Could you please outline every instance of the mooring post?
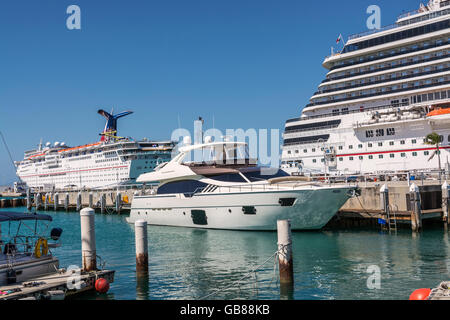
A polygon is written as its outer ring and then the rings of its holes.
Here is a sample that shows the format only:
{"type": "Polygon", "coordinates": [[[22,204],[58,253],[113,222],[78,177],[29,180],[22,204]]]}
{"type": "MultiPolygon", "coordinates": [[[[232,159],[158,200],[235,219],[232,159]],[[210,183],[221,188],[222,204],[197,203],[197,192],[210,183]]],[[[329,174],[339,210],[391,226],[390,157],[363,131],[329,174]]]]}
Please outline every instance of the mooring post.
{"type": "Polygon", "coordinates": [[[138,275],[144,275],[148,273],[148,245],[147,234],[148,236],[147,229],[147,222],[143,220],[139,220],[135,222],[135,236],[136,258],[136,270],[138,275]]]}
{"type": "Polygon", "coordinates": [[[91,192],[89,192],[89,202],[88,200],[89,204],[89,208],[93,208],[93,193],[91,192]]]}
{"type": "Polygon", "coordinates": [[[115,205],[116,213],[119,214],[120,214],[121,204],[121,193],[119,192],[117,192],[116,197],[115,205]]]}
{"type": "Polygon", "coordinates": [[[106,204],[106,196],[105,194],[101,194],[100,201],[100,205],[102,215],[104,212],[105,214],[106,204]]]}
{"type": "Polygon", "coordinates": [[[95,230],[95,211],[91,208],[85,208],[80,211],[81,234],[82,254],[82,270],[87,271],[91,271],[96,270],[96,253],[95,230]]]}
{"type": "Polygon", "coordinates": [[[389,190],[387,184],[384,184],[380,189],[380,207],[382,211],[386,218],[386,223],[387,221],[388,226],[390,226],[390,223],[389,218],[390,220],[389,211],[389,190]]]}
{"type": "Polygon", "coordinates": [[[76,210],[79,211],[82,209],[82,193],[80,192],[78,192],[76,200],[76,210]]]}
{"type": "Polygon", "coordinates": [[[36,210],[39,210],[40,209],[41,201],[41,194],[39,193],[38,192],[35,196],[35,204],[36,210]]]}
{"type": "Polygon", "coordinates": [[[69,209],[69,193],[66,193],[65,196],[65,198],[64,207],[67,212],[69,209]]]}
{"type": "Polygon", "coordinates": [[[412,214],[411,215],[411,223],[412,231],[417,232],[421,230],[422,228],[422,224],[421,203],[419,187],[414,183],[410,185],[410,197],[412,214]]]}
{"type": "Polygon", "coordinates": [[[26,202],[27,210],[30,211],[32,207],[31,196],[31,189],[29,188],[27,188],[26,195],[26,202]]]}
{"type": "Polygon", "coordinates": [[[48,209],[49,201],[48,197],[49,199],[49,193],[47,193],[45,194],[44,205],[44,210],[47,211],[48,209]]]}
{"type": "Polygon", "coordinates": [[[149,285],[148,262],[148,257],[147,222],[143,220],[139,220],[135,222],[135,236],[136,258],[136,300],[149,300],[149,285]]]}
{"type": "Polygon", "coordinates": [[[278,245],[278,256],[280,279],[280,283],[287,284],[293,284],[294,279],[293,276],[293,258],[292,253],[291,230],[291,224],[290,220],[278,220],[277,223],[278,245]]]}
{"type": "Polygon", "coordinates": [[[442,184],[442,204],[443,216],[443,220],[445,224],[449,224],[450,220],[449,218],[450,202],[450,187],[447,182],[444,182],[443,186],[442,184]]]}
{"type": "Polygon", "coordinates": [[[55,193],[54,196],[54,211],[57,211],[59,202],[59,193],[55,193]]]}
{"type": "Polygon", "coordinates": [[[387,185],[385,183],[380,189],[380,202],[381,210],[387,215],[388,215],[389,207],[389,190],[387,185]]]}

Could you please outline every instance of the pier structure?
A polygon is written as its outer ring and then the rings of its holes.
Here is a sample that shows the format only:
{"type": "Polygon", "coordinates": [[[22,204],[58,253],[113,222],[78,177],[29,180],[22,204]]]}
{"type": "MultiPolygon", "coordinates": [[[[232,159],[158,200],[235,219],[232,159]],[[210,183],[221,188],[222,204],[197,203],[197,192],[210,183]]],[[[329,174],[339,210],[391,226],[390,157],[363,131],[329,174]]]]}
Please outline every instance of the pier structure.
{"type": "Polygon", "coordinates": [[[360,191],[360,195],[348,200],[332,220],[328,223],[327,228],[340,227],[351,227],[383,225],[387,228],[392,229],[398,225],[410,226],[412,231],[417,232],[423,229],[423,224],[430,222],[440,222],[446,226],[449,222],[449,188],[450,180],[428,180],[422,181],[388,181],[366,182],[359,183],[360,191]]]}
{"type": "MultiPolygon", "coordinates": [[[[428,224],[429,221],[438,221],[447,226],[450,222],[450,174],[446,172],[440,182],[438,178],[430,179],[422,179],[426,174],[415,174],[416,180],[392,180],[393,176],[385,175],[359,177],[356,183],[360,189],[360,195],[350,199],[344,204],[331,221],[327,224],[326,228],[344,227],[349,228],[371,226],[381,226],[390,231],[397,230],[397,226],[409,225],[413,231],[420,231],[423,227],[423,223],[428,224]],[[415,189],[411,192],[413,184],[415,189]]],[[[92,190],[61,190],[17,195],[17,198],[10,198],[0,199],[0,208],[25,206],[30,209],[34,207],[46,210],[57,210],[78,211],[87,207],[94,209],[96,213],[113,214],[129,214],[132,200],[135,194],[145,194],[154,192],[154,186],[135,186],[131,188],[92,190]]],[[[355,183],[355,181],[350,182],[334,181],[323,181],[316,177],[312,180],[328,184],[355,183]]]]}
{"type": "Polygon", "coordinates": [[[19,207],[26,207],[29,211],[36,207],[36,210],[51,210],[80,211],[84,208],[91,208],[100,213],[111,214],[117,214],[128,213],[130,209],[132,200],[134,195],[139,189],[133,188],[119,189],[83,190],[55,190],[43,192],[35,192],[27,191],[27,193],[22,195],[18,195],[14,198],[8,198],[0,199],[0,208],[19,207]]]}

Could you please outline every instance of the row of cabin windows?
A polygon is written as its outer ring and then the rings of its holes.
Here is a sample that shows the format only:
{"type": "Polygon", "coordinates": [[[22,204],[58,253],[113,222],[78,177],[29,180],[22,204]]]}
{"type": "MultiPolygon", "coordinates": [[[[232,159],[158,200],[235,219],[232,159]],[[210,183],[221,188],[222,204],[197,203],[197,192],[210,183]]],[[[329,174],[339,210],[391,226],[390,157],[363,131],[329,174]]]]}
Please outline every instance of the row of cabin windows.
{"type": "Polygon", "coordinates": [[[437,51],[411,57],[403,58],[389,62],[385,62],[368,66],[361,67],[336,73],[327,77],[327,81],[331,81],[338,80],[361,75],[378,72],[391,69],[398,68],[411,65],[424,63],[444,58],[449,54],[449,50],[445,49],[443,50],[437,51]]]}
{"type": "MultiPolygon", "coordinates": [[[[401,100],[392,100],[389,104],[393,107],[408,106],[410,103],[410,99],[408,98],[404,98],[400,101],[401,100]]],[[[345,115],[350,113],[349,108],[345,107],[347,108],[337,109],[333,109],[332,111],[332,115],[335,116],[341,115],[345,115]]],[[[359,111],[363,112],[364,110],[364,106],[360,106],[359,111]]]]}
{"type": "MultiPolygon", "coordinates": [[[[406,140],[401,140],[399,145],[404,145],[406,144],[406,140]]],[[[388,146],[393,146],[395,145],[395,141],[390,141],[388,146]]],[[[379,142],[376,144],[380,147],[381,147],[385,144],[383,142],[379,142]]],[[[354,149],[354,145],[349,145],[347,149],[352,150],[354,149]]],[[[412,139],[411,142],[413,144],[417,144],[417,139],[412,139]]],[[[358,149],[362,149],[364,147],[363,144],[358,144],[358,149]]],[[[440,134],[440,138],[441,142],[444,142],[444,136],[440,134]]],[[[344,151],[344,146],[338,146],[338,150],[342,151],[343,149],[344,151]]],[[[369,148],[373,147],[373,143],[368,143],[367,146],[369,148]]],[[[312,148],[311,151],[312,153],[316,152],[316,148],[312,148]]],[[[303,153],[308,153],[308,149],[303,149],[303,153]]],[[[449,134],[446,141],[450,142],[450,135],[449,134]]],[[[298,154],[300,153],[300,150],[295,150],[295,153],[298,154]]],[[[292,153],[291,149],[286,153],[291,154],[293,154],[292,153]]],[[[320,151],[324,150],[323,146],[321,149],[320,147],[320,151]]],[[[424,144],[425,143],[425,139],[423,139],[424,144]]]]}
{"type": "Polygon", "coordinates": [[[448,99],[446,98],[450,97],[450,90],[446,90],[444,91],[436,92],[432,93],[417,95],[418,96],[413,96],[412,99],[413,103],[418,103],[436,100],[448,99]]]}
{"type": "MultiPolygon", "coordinates": [[[[411,152],[412,157],[416,157],[420,154],[417,152],[411,152]]],[[[393,153],[391,153],[390,155],[389,153],[389,158],[392,159],[396,157],[397,156],[393,153]]],[[[374,155],[369,155],[368,154],[367,159],[372,160],[375,158],[374,155]]],[[[430,151],[424,151],[423,154],[424,156],[428,156],[430,155],[430,151]]],[[[407,153],[400,153],[400,157],[405,158],[407,155],[407,153]]],[[[385,155],[381,154],[379,156],[378,154],[378,159],[384,159],[385,157],[385,155]]],[[[363,156],[358,156],[359,161],[360,160],[364,160],[366,158],[363,156]]],[[[349,157],[350,162],[351,161],[353,161],[357,158],[352,156],[353,157],[349,157]]],[[[343,157],[339,157],[339,161],[343,163],[344,159],[343,157]]],[[[314,163],[317,163],[317,159],[312,159],[313,164],[314,163]]],[[[323,157],[322,159],[320,159],[322,163],[325,161],[323,157]]],[[[439,153],[440,155],[440,150],[439,153]]]]}
{"type": "Polygon", "coordinates": [[[449,28],[449,24],[450,20],[441,21],[414,28],[408,29],[403,31],[397,32],[363,41],[347,45],[343,49],[342,53],[346,53],[367,48],[391,42],[398,41],[409,38],[418,36],[437,31],[442,30],[449,28]]]}
{"type": "Polygon", "coordinates": [[[410,78],[426,75],[433,73],[439,73],[449,69],[449,63],[443,63],[437,64],[429,66],[419,67],[412,69],[396,71],[394,69],[392,73],[385,74],[344,82],[327,86],[321,87],[318,92],[320,94],[338,91],[351,89],[356,87],[360,87],[386,82],[393,81],[410,78]]]}
{"type": "MultiPolygon", "coordinates": [[[[450,43],[450,38],[446,37],[432,39],[430,40],[428,39],[422,42],[415,43],[411,45],[402,47],[395,48],[383,51],[379,51],[371,54],[367,56],[362,56],[354,58],[347,60],[343,60],[335,63],[331,70],[344,67],[383,59],[396,56],[429,49],[442,46],[450,43]]],[[[343,71],[334,75],[341,75],[350,72],[348,71],[343,71]]]]}
{"type": "Polygon", "coordinates": [[[367,89],[345,93],[343,93],[315,99],[311,99],[311,103],[307,105],[307,107],[317,105],[321,105],[329,103],[334,103],[347,100],[354,100],[352,99],[371,97],[377,95],[407,91],[430,87],[430,86],[443,85],[447,83],[450,79],[450,77],[446,76],[442,76],[440,77],[436,77],[423,80],[419,80],[406,82],[400,84],[390,85],[384,87],[380,87],[367,89]]]}
{"type": "MultiPolygon", "coordinates": [[[[411,153],[413,157],[417,157],[419,155],[418,152],[411,152],[411,153]]],[[[394,158],[397,156],[393,153],[391,153],[390,155],[389,153],[389,158],[393,159],[394,158]]],[[[430,152],[428,151],[424,151],[423,154],[425,156],[429,156],[430,154],[430,152]]],[[[404,158],[405,157],[407,156],[407,153],[400,153],[400,157],[404,158]]],[[[370,155],[366,157],[370,160],[374,159],[374,155],[370,155]]],[[[382,154],[381,154],[377,156],[380,159],[384,159],[384,155],[382,154]]],[[[350,162],[355,160],[355,157],[349,157],[350,162]]],[[[360,160],[364,160],[364,156],[359,156],[358,159],[360,160]]],[[[344,159],[345,158],[341,157],[338,160],[342,162],[344,159]]],[[[440,155],[440,150],[439,153],[440,155]]]]}

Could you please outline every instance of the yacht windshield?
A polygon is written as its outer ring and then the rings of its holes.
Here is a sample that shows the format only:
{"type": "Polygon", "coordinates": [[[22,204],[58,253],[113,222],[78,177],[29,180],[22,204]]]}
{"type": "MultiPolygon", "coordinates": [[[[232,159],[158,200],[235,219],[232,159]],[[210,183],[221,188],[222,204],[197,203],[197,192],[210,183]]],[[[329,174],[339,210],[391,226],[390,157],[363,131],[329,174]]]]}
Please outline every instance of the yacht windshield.
{"type": "Polygon", "coordinates": [[[241,172],[250,182],[265,181],[274,178],[289,176],[289,174],[282,170],[278,170],[274,175],[272,171],[268,171],[272,173],[273,174],[265,174],[264,170],[258,169],[260,170],[253,171],[241,172]]]}

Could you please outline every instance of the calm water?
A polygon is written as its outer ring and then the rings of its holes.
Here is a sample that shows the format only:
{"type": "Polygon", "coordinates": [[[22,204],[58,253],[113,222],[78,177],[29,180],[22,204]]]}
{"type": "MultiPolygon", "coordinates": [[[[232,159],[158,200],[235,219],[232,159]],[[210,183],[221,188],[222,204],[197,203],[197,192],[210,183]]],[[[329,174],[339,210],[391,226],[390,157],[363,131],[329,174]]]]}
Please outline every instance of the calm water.
{"type": "MultiPolygon", "coordinates": [[[[149,261],[150,267],[149,280],[136,284],[135,267],[134,227],[125,222],[125,216],[97,214],[96,219],[97,252],[106,263],[106,268],[116,270],[115,281],[107,295],[92,293],[83,295],[82,299],[200,299],[217,289],[224,288],[241,278],[253,268],[260,265],[276,251],[276,232],[237,232],[149,226],[149,261]]],[[[414,288],[435,287],[442,281],[450,279],[450,247],[447,233],[438,226],[425,228],[423,234],[413,237],[409,230],[400,230],[398,235],[383,234],[375,230],[361,231],[333,231],[293,233],[295,285],[293,299],[407,299],[414,288]],[[369,275],[366,268],[371,265],[377,265],[381,270],[381,290],[369,290],[366,285],[369,275]]],[[[274,276],[274,260],[273,258],[255,275],[243,281],[240,286],[234,285],[209,299],[280,299],[280,291],[274,276]]],[[[63,227],[62,248],[53,249],[54,254],[60,259],[62,268],[81,263],[80,224],[79,214],[75,212],[48,212],[54,218],[51,227],[63,227]]]]}

